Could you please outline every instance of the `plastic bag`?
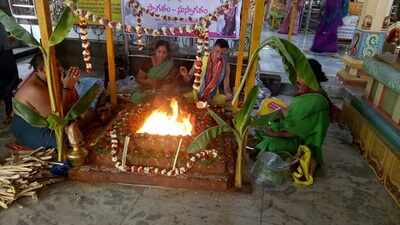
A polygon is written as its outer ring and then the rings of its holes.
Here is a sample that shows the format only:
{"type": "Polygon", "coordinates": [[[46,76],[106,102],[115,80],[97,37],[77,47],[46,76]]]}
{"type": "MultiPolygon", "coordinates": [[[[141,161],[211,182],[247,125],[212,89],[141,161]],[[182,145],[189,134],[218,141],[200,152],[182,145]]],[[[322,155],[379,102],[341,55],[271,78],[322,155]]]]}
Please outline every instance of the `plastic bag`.
{"type": "Polygon", "coordinates": [[[260,152],[254,165],[251,171],[256,180],[254,181],[258,184],[262,184],[269,183],[274,185],[278,185],[282,184],[286,181],[290,174],[290,169],[291,163],[283,160],[278,154],[272,152],[264,151],[260,152]]]}

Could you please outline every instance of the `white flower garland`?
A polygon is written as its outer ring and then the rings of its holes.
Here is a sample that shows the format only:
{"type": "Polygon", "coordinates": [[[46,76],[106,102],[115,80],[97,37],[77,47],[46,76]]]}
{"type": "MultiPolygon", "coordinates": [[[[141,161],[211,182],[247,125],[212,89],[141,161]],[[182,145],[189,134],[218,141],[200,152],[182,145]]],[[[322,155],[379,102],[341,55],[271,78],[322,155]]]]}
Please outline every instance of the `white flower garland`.
{"type": "MultiPolygon", "coordinates": [[[[110,132],[109,130],[109,136],[111,140],[111,158],[114,163],[116,168],[120,171],[124,172],[141,173],[148,175],[156,175],[175,176],[182,175],[189,171],[197,161],[202,160],[206,160],[204,159],[210,158],[214,159],[218,157],[218,152],[214,149],[201,151],[190,156],[189,159],[184,166],[177,168],[173,169],[173,168],[169,169],[150,166],[135,165],[129,166],[123,166],[121,161],[118,157],[119,143],[117,132],[117,127],[115,124],[110,132]]],[[[123,120],[127,120],[128,112],[123,114],[123,120]]]]}

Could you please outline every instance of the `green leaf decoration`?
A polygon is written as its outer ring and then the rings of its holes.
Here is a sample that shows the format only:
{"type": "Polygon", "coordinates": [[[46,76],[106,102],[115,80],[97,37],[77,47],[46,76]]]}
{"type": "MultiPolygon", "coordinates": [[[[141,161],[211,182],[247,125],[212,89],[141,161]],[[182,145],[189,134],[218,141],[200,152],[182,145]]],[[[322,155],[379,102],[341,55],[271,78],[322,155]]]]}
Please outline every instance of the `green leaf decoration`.
{"type": "Polygon", "coordinates": [[[79,116],[85,112],[86,112],[90,105],[93,101],[98,95],[101,89],[100,85],[96,84],[94,84],[77,102],[73,105],[65,117],[64,120],[68,122],[74,120],[79,117],[79,116]]]}
{"type": "Polygon", "coordinates": [[[259,90],[257,86],[254,86],[250,92],[250,93],[244,105],[240,111],[235,115],[234,120],[235,129],[239,132],[240,135],[243,135],[245,131],[248,124],[248,122],[251,116],[251,113],[253,110],[257,100],[257,95],[259,90]]]}
{"type": "MultiPolygon", "coordinates": [[[[293,62],[293,65],[290,61],[288,65],[289,67],[293,67],[289,69],[289,79],[291,80],[292,84],[296,84],[296,80],[300,78],[301,79],[305,81],[306,85],[313,89],[314,90],[319,90],[320,86],[312,69],[305,54],[295,45],[289,41],[285,39],[278,39],[281,41],[285,48],[287,52],[290,56],[293,62]]],[[[287,57],[282,57],[282,59],[287,59],[287,57]]]]}
{"type": "Polygon", "coordinates": [[[66,121],[62,120],[59,116],[53,113],[52,113],[48,116],[47,121],[49,125],[49,128],[53,130],[59,130],[63,128],[66,124],[66,121]]]}
{"type": "Polygon", "coordinates": [[[307,86],[308,86],[314,90],[319,90],[320,86],[315,76],[309,63],[307,58],[302,51],[289,41],[284,39],[273,36],[273,37],[268,38],[260,44],[260,45],[250,57],[249,62],[241,81],[240,85],[233,98],[232,103],[233,104],[239,100],[240,93],[244,86],[249,75],[250,69],[254,63],[258,61],[259,53],[265,46],[269,46],[275,49],[280,55],[285,69],[289,75],[289,79],[294,86],[299,78],[304,80],[307,86]]]}
{"type": "Polygon", "coordinates": [[[205,130],[196,137],[194,139],[190,145],[187,149],[187,152],[191,153],[195,153],[205,149],[209,143],[209,142],[225,132],[231,132],[232,130],[233,129],[228,126],[215,126],[209,128],[205,130]]]}
{"type": "Polygon", "coordinates": [[[71,29],[75,20],[75,17],[72,11],[69,7],[66,7],[63,12],[56,26],[49,39],[49,44],[50,46],[54,46],[58,44],[63,41],[66,36],[67,36],[71,29]]]}
{"type": "Polygon", "coordinates": [[[225,127],[230,127],[219,115],[209,108],[207,108],[208,112],[212,118],[216,121],[219,126],[223,127],[227,126],[225,127]]]}
{"type": "Polygon", "coordinates": [[[17,99],[13,98],[12,103],[14,112],[20,117],[32,126],[42,128],[47,128],[49,124],[48,123],[44,117],[42,116],[37,112],[33,110],[24,104],[18,101],[17,99]]]}
{"type": "Polygon", "coordinates": [[[40,45],[33,36],[15,21],[15,19],[7,15],[4,11],[0,10],[0,22],[4,27],[7,32],[8,32],[17,39],[24,42],[24,43],[33,47],[39,47],[40,45]]]}
{"type": "Polygon", "coordinates": [[[276,111],[269,114],[264,115],[251,118],[251,120],[249,124],[251,127],[266,126],[268,125],[268,122],[277,120],[278,119],[282,118],[282,114],[280,111],[276,111]]]}

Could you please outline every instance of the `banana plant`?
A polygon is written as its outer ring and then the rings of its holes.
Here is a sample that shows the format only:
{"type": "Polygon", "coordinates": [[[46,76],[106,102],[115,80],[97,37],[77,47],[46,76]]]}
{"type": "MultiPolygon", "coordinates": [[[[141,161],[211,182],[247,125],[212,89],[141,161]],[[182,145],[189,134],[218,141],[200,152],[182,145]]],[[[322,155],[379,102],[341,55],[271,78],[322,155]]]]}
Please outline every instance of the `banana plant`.
{"type": "MultiPolygon", "coordinates": [[[[98,84],[94,84],[70,109],[64,118],[61,118],[57,115],[52,113],[46,118],[42,116],[38,113],[16,99],[13,99],[13,109],[16,114],[22,118],[31,125],[35,127],[44,128],[48,128],[54,130],[56,138],[57,147],[63,146],[63,139],[57,138],[58,137],[63,136],[64,128],[67,125],[72,121],[76,120],[79,116],[86,112],[90,105],[97,96],[101,89],[101,88],[98,84]]],[[[58,160],[62,160],[63,156],[63,152],[58,149],[58,160]]]]}
{"type": "MultiPolygon", "coordinates": [[[[272,120],[278,115],[274,113],[269,115],[259,117],[255,117],[251,115],[257,100],[258,87],[254,86],[248,95],[242,108],[234,116],[231,126],[209,108],[207,112],[211,115],[218,125],[207,129],[198,135],[193,141],[187,150],[190,153],[194,153],[206,148],[210,141],[215,138],[224,133],[230,133],[234,136],[238,146],[235,169],[235,188],[242,188],[243,153],[246,145],[248,132],[249,128],[261,125],[265,125],[267,121],[272,120]]],[[[320,87],[305,55],[293,44],[287,40],[276,37],[270,37],[263,42],[250,57],[249,63],[242,78],[239,88],[236,92],[232,102],[232,106],[239,99],[240,93],[244,86],[249,74],[250,69],[258,59],[260,50],[266,46],[270,46],[276,50],[277,50],[281,57],[286,71],[288,72],[291,83],[295,84],[298,79],[302,79],[311,88],[318,91],[320,87]]]]}
{"type": "MultiPolygon", "coordinates": [[[[35,38],[16,22],[15,19],[7,15],[4,11],[0,10],[0,23],[4,26],[5,30],[11,34],[12,36],[30,46],[34,47],[38,47],[43,55],[46,76],[52,112],[47,119],[42,118],[43,120],[39,119],[38,115],[31,112],[31,116],[38,119],[30,122],[36,122],[43,126],[47,123],[47,126],[55,130],[57,147],[59,153],[58,160],[62,160],[63,144],[63,119],[60,117],[59,112],[56,112],[53,83],[53,78],[56,71],[52,71],[51,66],[53,62],[51,62],[50,52],[50,48],[62,42],[71,29],[76,18],[70,8],[66,7],[63,12],[52,33],[48,41],[48,45],[45,46],[40,44],[35,38]]],[[[22,112],[28,113],[27,109],[22,112]]],[[[23,105],[20,109],[24,109],[23,105]]],[[[21,117],[25,118],[22,114],[21,117]]],[[[15,104],[21,106],[21,104],[15,104]]]]}
{"type": "Polygon", "coordinates": [[[210,141],[220,135],[224,133],[232,133],[238,146],[236,158],[235,173],[235,187],[241,188],[242,184],[243,155],[247,140],[247,136],[249,125],[251,122],[251,113],[256,103],[258,91],[258,87],[254,87],[251,91],[247,100],[242,108],[234,117],[231,126],[226,122],[219,116],[215,112],[208,108],[208,112],[218,125],[207,129],[198,135],[193,141],[187,150],[189,153],[193,153],[197,152],[206,148],[210,141]]]}
{"type": "Polygon", "coordinates": [[[269,46],[276,50],[279,54],[281,56],[284,67],[289,76],[289,79],[292,84],[295,85],[297,80],[300,79],[304,80],[305,84],[314,90],[319,90],[320,86],[312,69],[305,54],[295,45],[289,41],[285,39],[273,36],[263,41],[250,57],[248,64],[239,86],[238,90],[236,90],[234,97],[232,101],[233,106],[239,99],[241,91],[243,88],[249,75],[249,72],[252,66],[257,62],[259,57],[259,53],[264,47],[269,46]]]}

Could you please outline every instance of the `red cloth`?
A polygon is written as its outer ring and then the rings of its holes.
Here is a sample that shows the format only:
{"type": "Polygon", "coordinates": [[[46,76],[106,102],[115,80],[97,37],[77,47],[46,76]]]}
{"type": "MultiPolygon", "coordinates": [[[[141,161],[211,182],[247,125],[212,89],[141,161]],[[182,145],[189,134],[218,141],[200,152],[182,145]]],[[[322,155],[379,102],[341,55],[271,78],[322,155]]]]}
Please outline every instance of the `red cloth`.
{"type": "Polygon", "coordinates": [[[215,63],[212,58],[211,56],[207,68],[204,92],[203,93],[203,97],[204,99],[208,99],[212,93],[217,87],[221,77],[224,63],[222,58],[217,59],[215,63]]]}

